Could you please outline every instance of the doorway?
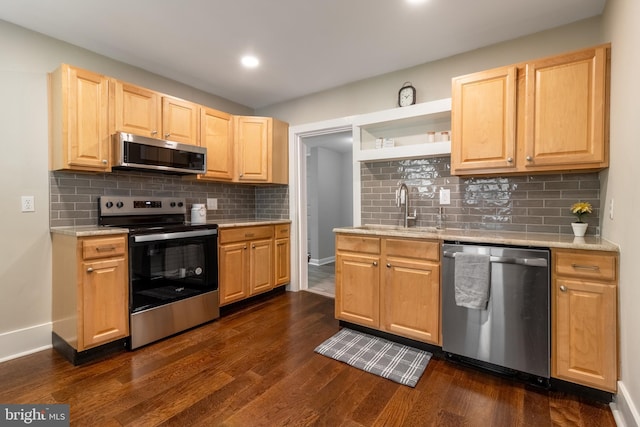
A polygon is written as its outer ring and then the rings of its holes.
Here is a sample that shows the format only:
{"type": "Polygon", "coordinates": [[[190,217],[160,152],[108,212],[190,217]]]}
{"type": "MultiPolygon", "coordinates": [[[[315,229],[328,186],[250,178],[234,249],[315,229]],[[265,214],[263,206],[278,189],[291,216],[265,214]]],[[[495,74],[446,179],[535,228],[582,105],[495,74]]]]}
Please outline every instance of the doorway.
{"type": "Polygon", "coordinates": [[[309,291],[331,297],[335,297],[335,240],[333,228],[353,225],[353,146],[352,130],[322,135],[301,138],[306,154],[306,189],[307,255],[308,263],[307,274],[309,291]]]}
{"type": "MultiPolygon", "coordinates": [[[[290,216],[292,224],[291,245],[291,282],[287,289],[292,291],[307,290],[309,273],[309,249],[311,237],[308,231],[307,162],[307,151],[316,146],[323,147],[330,144],[338,144],[337,139],[331,139],[331,135],[344,134],[352,135],[353,124],[350,117],[325,121],[290,127],[289,136],[290,167],[289,176],[289,200],[290,216]],[[326,139],[314,139],[325,135],[326,139]]],[[[341,184],[347,181],[353,186],[351,200],[352,205],[353,225],[359,225],[360,201],[360,168],[351,161],[352,171],[351,179],[344,175],[341,184]]],[[[351,142],[351,156],[353,156],[353,145],[351,142]]],[[[321,260],[319,254],[316,259],[321,260]]]]}

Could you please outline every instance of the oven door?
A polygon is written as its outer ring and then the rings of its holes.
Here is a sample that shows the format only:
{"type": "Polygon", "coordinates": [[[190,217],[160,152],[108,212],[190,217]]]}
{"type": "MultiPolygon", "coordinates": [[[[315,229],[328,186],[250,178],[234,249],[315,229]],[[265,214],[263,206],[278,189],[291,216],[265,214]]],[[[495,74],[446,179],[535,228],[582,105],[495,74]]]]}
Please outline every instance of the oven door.
{"type": "Polygon", "coordinates": [[[200,229],[198,230],[134,235],[130,236],[129,252],[130,286],[131,293],[130,310],[132,314],[213,291],[218,290],[217,275],[217,229],[200,229]]]}

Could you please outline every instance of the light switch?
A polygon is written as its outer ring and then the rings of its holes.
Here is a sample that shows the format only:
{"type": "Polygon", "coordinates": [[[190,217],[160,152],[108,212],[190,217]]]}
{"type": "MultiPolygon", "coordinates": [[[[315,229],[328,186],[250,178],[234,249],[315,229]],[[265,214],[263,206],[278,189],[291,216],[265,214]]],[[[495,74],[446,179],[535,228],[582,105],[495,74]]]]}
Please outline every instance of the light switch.
{"type": "Polygon", "coordinates": [[[440,204],[443,205],[449,205],[450,203],[450,191],[449,189],[441,188],[440,191],[440,204]]]}

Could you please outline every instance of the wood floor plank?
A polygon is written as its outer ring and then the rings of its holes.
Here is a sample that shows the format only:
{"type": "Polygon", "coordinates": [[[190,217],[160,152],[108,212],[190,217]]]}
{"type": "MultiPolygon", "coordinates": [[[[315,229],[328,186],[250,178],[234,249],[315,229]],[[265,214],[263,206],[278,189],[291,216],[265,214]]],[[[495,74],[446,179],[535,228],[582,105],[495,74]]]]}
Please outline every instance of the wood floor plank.
{"type": "Polygon", "coordinates": [[[334,315],[334,300],[317,294],[300,292],[279,294],[230,312],[218,320],[130,352],[123,352],[100,361],[74,367],[51,349],[0,364],[0,401],[4,403],[69,403],[72,426],[243,426],[342,426],[357,427],[378,425],[429,426],[475,426],[479,425],[613,427],[615,423],[609,407],[574,395],[535,389],[479,370],[457,365],[446,360],[433,358],[415,388],[404,386],[362,371],[314,352],[315,347],[340,330],[334,315]]]}

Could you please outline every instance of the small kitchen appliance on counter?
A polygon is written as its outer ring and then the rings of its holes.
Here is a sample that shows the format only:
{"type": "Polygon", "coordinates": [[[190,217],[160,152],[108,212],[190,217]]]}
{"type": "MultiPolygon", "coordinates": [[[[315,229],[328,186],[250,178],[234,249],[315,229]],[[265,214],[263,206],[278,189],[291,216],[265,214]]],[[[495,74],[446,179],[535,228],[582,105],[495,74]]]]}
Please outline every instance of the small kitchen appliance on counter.
{"type": "Polygon", "coordinates": [[[128,228],[130,339],[129,348],[133,349],[215,319],[219,317],[217,248],[218,225],[214,224],[186,224],[186,201],[181,198],[102,196],[99,200],[99,225],[128,228]]]}

